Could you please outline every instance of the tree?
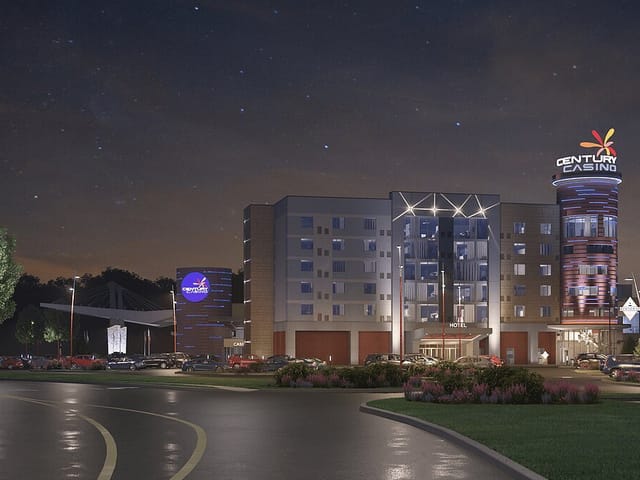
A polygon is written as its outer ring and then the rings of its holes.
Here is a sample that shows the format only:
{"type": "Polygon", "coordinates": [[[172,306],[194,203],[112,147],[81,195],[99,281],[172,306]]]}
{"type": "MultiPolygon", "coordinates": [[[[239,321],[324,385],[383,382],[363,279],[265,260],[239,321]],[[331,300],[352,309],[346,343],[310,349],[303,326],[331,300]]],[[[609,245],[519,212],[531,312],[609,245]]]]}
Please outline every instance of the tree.
{"type": "Polygon", "coordinates": [[[59,357],[61,354],[61,349],[60,342],[68,339],[68,318],[66,314],[62,312],[53,310],[46,310],[43,312],[44,316],[44,324],[43,337],[44,341],[48,343],[57,342],[57,353],[59,357]]]}
{"type": "Polygon", "coordinates": [[[0,227],[0,325],[7,319],[12,317],[15,311],[15,303],[13,297],[15,286],[20,276],[21,267],[14,262],[13,257],[15,246],[15,241],[8,233],[6,229],[0,227]]]}
{"type": "Polygon", "coordinates": [[[29,305],[20,311],[17,318],[15,336],[19,342],[25,345],[25,351],[29,344],[33,344],[41,340],[44,326],[44,317],[40,309],[33,305],[29,305]]]}

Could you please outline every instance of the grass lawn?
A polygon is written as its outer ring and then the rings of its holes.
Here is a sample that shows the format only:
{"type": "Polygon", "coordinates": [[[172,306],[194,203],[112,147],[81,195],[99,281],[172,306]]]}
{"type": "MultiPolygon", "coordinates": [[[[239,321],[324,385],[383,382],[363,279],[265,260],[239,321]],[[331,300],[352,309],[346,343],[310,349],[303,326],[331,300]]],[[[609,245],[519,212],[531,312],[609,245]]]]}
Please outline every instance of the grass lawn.
{"type": "Polygon", "coordinates": [[[636,449],[640,442],[640,403],[606,399],[593,405],[488,405],[480,404],[446,405],[407,401],[402,398],[371,401],[368,405],[414,417],[452,429],[493,449],[536,472],[552,480],[578,479],[582,480],[610,478],[622,479],[637,478],[640,467],[636,449]]]}
{"type": "Polygon", "coordinates": [[[22,380],[79,383],[129,384],[166,386],[170,385],[197,386],[219,386],[253,388],[263,388],[275,387],[275,382],[272,375],[253,376],[241,374],[237,375],[227,374],[220,375],[198,374],[191,375],[177,374],[169,376],[156,376],[138,372],[90,371],[71,372],[55,370],[51,371],[0,371],[0,380],[22,380]]]}

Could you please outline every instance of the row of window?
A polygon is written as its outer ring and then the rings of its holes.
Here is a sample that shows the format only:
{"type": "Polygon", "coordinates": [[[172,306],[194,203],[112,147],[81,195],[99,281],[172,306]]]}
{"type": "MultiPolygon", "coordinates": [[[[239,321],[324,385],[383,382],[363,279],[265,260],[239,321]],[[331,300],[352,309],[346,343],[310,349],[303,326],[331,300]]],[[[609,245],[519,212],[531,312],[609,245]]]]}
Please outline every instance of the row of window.
{"type": "MultiPolygon", "coordinates": [[[[513,234],[526,234],[526,222],[513,222],[513,234]]],[[[539,233],[545,235],[551,235],[552,231],[552,223],[539,223],[539,233]]]]}
{"type": "MultiPolygon", "coordinates": [[[[526,314],[526,309],[524,305],[514,305],[514,316],[517,318],[524,318],[526,314]]],[[[539,309],[539,317],[550,317],[552,310],[551,306],[541,306],[539,309]]]]}
{"type": "MultiPolygon", "coordinates": [[[[514,266],[514,275],[518,276],[522,276],[526,275],[526,264],[516,263],[514,266]]],[[[539,276],[551,276],[551,264],[539,264],[539,276]]]]}
{"type": "MultiPolygon", "coordinates": [[[[591,254],[612,254],[614,253],[612,245],[590,244],[586,246],[586,253],[591,254]]],[[[563,254],[574,254],[574,245],[564,245],[563,248],[563,254]]]]}
{"type": "MultiPolygon", "coordinates": [[[[300,227],[304,229],[314,229],[314,220],[313,216],[300,216],[300,227]]],[[[362,226],[364,230],[376,230],[376,218],[362,218],[362,226]]],[[[334,230],[341,230],[345,229],[345,217],[332,217],[332,226],[334,230]]]]}
{"type": "MultiPolygon", "coordinates": [[[[300,304],[300,315],[314,315],[314,304],[300,304]]],[[[345,304],[332,304],[332,312],[334,316],[345,316],[345,304]]],[[[364,316],[375,316],[375,304],[363,304],[363,312],[364,316]]]]}
{"type": "MultiPolygon", "coordinates": [[[[372,252],[377,250],[377,243],[375,239],[364,239],[363,242],[363,251],[367,251],[372,252]]],[[[303,250],[313,250],[314,246],[314,240],[311,238],[300,238],[300,248],[303,250]]],[[[337,251],[341,251],[345,249],[345,239],[334,238],[336,239],[332,239],[332,250],[337,251]]]]}
{"type": "MultiPolygon", "coordinates": [[[[347,261],[343,260],[334,260],[332,263],[332,272],[337,273],[346,273],[347,269],[347,261]]],[[[300,272],[312,272],[314,269],[314,265],[313,260],[303,259],[300,262],[300,272]]],[[[368,262],[360,262],[363,266],[364,273],[377,273],[377,262],[373,261],[368,262]]],[[[318,276],[321,277],[322,275],[322,271],[318,269],[318,276]]]]}
{"type": "MultiPolygon", "coordinates": [[[[580,237],[594,237],[598,236],[598,215],[575,215],[563,218],[564,234],[565,238],[580,237]]],[[[602,215],[603,236],[608,237],[617,237],[617,216],[602,215]]]]}
{"type": "MultiPolygon", "coordinates": [[[[542,256],[548,256],[552,255],[552,244],[546,243],[540,243],[539,246],[539,254],[542,256]]],[[[513,253],[516,255],[526,255],[526,243],[513,243],[513,253]]]]}
{"type": "MultiPolygon", "coordinates": [[[[526,296],[526,285],[514,285],[513,289],[514,296],[526,296]]],[[[539,296],[551,296],[551,285],[539,285],[539,296]]]]}

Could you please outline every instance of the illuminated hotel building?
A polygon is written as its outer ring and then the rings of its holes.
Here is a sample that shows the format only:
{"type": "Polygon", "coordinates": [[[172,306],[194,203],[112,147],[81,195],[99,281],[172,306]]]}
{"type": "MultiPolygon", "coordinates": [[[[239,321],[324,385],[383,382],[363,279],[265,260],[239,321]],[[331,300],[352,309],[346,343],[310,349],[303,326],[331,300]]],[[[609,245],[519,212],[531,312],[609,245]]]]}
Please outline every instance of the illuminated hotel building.
{"type": "Polygon", "coordinates": [[[258,355],[286,354],[296,357],[318,357],[336,364],[361,364],[368,353],[421,353],[451,360],[463,355],[496,354],[510,364],[564,363],[584,351],[615,351],[620,327],[616,310],[618,185],[621,181],[613,156],[576,155],[556,160],[561,172],[552,180],[557,189],[557,204],[506,203],[496,194],[393,191],[388,198],[285,197],[274,205],[249,205],[244,212],[244,253],[247,350],[258,355]]]}

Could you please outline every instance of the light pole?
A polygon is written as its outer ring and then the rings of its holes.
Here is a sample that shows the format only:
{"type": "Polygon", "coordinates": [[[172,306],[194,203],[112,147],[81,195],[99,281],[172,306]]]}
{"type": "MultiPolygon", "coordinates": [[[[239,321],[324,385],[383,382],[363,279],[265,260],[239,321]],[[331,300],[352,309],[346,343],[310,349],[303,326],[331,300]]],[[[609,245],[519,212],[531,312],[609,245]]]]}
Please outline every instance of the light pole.
{"type": "Polygon", "coordinates": [[[72,293],[71,299],[70,316],[70,327],[69,350],[69,356],[72,357],[73,355],[73,328],[74,310],[75,296],[76,284],[76,280],[80,278],[79,276],[73,276],[73,285],[70,289],[72,293]]]}
{"type": "Polygon", "coordinates": [[[177,333],[176,312],[176,308],[175,293],[173,289],[170,291],[172,299],[173,323],[173,341],[174,353],[178,352],[177,351],[177,333]]]}
{"type": "Polygon", "coordinates": [[[441,271],[441,306],[442,336],[442,359],[445,360],[445,301],[445,274],[444,267],[441,271]]]}
{"type": "Polygon", "coordinates": [[[399,263],[399,295],[400,299],[399,312],[399,329],[400,351],[400,361],[402,364],[403,358],[403,311],[404,307],[403,288],[403,272],[402,251],[401,246],[397,244],[399,263]]]}
{"type": "Polygon", "coordinates": [[[632,271],[630,278],[626,278],[623,280],[628,281],[632,281],[633,283],[636,294],[636,299],[639,303],[640,301],[640,294],[638,290],[637,282],[636,281],[635,275],[632,271]]]}

